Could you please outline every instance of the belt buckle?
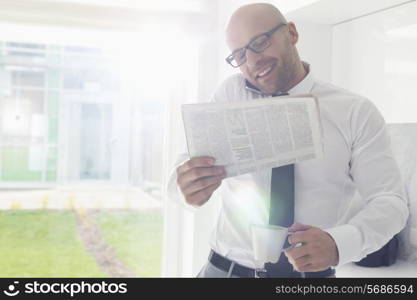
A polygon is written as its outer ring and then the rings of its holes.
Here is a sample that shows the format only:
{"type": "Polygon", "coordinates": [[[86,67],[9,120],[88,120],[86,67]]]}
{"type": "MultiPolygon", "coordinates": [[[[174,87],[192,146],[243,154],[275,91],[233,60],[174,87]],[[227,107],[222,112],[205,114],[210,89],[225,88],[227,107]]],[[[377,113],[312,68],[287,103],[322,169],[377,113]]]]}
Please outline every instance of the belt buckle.
{"type": "Polygon", "coordinates": [[[269,277],[267,275],[267,270],[263,268],[261,270],[261,268],[259,269],[255,269],[255,278],[265,278],[269,277]]]}

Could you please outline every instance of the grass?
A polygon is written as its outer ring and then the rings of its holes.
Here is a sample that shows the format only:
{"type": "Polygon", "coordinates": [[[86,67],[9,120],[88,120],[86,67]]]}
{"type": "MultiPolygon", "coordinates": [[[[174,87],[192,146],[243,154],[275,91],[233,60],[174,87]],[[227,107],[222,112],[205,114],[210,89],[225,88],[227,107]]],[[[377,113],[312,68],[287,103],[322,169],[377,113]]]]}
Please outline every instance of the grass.
{"type": "Polygon", "coordinates": [[[106,277],[96,264],[93,257],[86,253],[83,245],[77,236],[75,215],[69,211],[60,212],[56,211],[28,211],[21,210],[17,211],[0,211],[0,277],[106,277]]]}
{"type": "MultiPolygon", "coordinates": [[[[108,275],[102,272],[92,256],[86,251],[84,246],[77,236],[76,217],[72,211],[37,211],[13,210],[11,211],[0,211],[0,277],[107,277],[108,275]]],[[[105,240],[116,251],[118,258],[136,273],[138,277],[158,277],[160,273],[160,267],[162,243],[162,228],[163,222],[162,215],[158,212],[151,212],[115,211],[113,212],[101,212],[96,215],[96,222],[101,227],[105,240]]]]}
{"type": "Polygon", "coordinates": [[[160,277],[161,262],[163,218],[161,213],[157,211],[153,212],[113,211],[115,212],[101,212],[97,217],[96,221],[102,229],[105,241],[112,246],[120,260],[135,272],[138,277],[160,277]]]}

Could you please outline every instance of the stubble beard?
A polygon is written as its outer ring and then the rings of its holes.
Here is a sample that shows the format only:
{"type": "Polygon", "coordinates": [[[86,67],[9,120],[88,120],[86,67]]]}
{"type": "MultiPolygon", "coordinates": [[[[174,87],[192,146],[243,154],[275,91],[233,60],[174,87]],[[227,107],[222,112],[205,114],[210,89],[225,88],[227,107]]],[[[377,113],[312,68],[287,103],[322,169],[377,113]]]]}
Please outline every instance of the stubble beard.
{"type": "Polygon", "coordinates": [[[271,95],[279,93],[286,92],[291,88],[296,76],[295,72],[296,66],[296,59],[289,50],[287,53],[280,58],[277,58],[274,72],[274,79],[275,83],[271,84],[271,88],[264,87],[260,86],[259,87],[263,92],[271,95]]]}

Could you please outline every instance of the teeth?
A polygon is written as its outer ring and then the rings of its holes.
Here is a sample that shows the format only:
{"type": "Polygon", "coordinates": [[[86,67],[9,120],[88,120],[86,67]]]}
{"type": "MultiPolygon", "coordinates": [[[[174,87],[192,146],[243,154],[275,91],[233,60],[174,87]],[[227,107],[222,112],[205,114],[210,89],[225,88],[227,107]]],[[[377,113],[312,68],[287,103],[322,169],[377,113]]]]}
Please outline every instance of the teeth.
{"type": "Polygon", "coordinates": [[[267,74],[272,68],[273,67],[270,67],[264,70],[264,71],[258,74],[258,77],[261,77],[267,74]]]}

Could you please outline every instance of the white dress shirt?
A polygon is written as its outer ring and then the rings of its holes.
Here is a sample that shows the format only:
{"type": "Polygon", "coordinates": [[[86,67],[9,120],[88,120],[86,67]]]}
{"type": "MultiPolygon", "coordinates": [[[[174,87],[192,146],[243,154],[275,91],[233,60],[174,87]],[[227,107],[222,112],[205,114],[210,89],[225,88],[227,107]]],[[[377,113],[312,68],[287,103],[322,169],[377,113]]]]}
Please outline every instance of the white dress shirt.
{"type": "MultiPolygon", "coordinates": [[[[296,163],[294,168],[295,184],[295,207],[294,216],[295,222],[318,227],[329,233],[336,243],[339,253],[339,265],[359,260],[380,248],[405,226],[408,216],[408,207],[399,170],[391,152],[389,139],[386,132],[384,120],[377,108],[367,99],[327,83],[314,79],[310,70],[308,75],[287,93],[293,95],[310,93],[317,97],[323,129],[324,147],[324,159],[313,160],[296,163]]],[[[213,231],[210,244],[214,251],[240,264],[253,268],[261,267],[254,259],[250,228],[250,224],[268,224],[271,180],[271,168],[256,172],[224,179],[221,186],[215,193],[221,197],[222,206],[216,227],[213,231]]],[[[235,74],[224,81],[213,96],[212,102],[252,101],[256,99],[269,97],[247,87],[244,77],[240,74],[235,74]]],[[[176,176],[174,171],[171,176],[168,191],[170,197],[178,199],[187,205],[176,184],[176,176]]],[[[188,158],[186,154],[179,156],[176,167],[188,158]]]]}

